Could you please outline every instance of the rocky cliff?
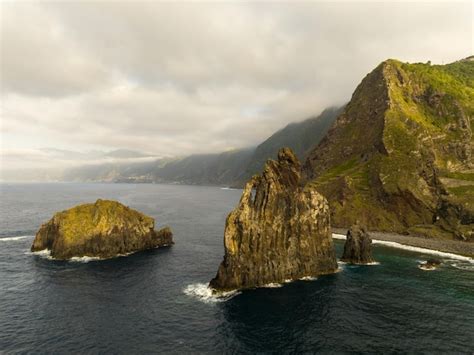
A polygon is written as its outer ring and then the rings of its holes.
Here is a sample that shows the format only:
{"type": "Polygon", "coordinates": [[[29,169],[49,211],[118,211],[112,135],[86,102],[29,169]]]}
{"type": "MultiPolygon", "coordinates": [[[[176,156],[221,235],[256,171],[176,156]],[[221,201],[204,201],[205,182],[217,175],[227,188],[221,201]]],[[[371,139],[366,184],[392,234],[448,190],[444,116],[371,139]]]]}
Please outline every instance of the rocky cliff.
{"type": "Polygon", "coordinates": [[[372,241],[369,235],[364,227],[358,224],[354,224],[348,231],[346,237],[343,254],[341,260],[353,264],[357,264],[361,265],[373,263],[374,261],[372,254],[372,246],[371,248],[372,241]]]}
{"type": "Polygon", "coordinates": [[[224,235],[225,254],[216,276],[210,283],[211,287],[217,290],[227,290],[257,287],[272,283],[281,283],[285,281],[331,273],[337,271],[337,266],[331,234],[328,202],[316,191],[303,189],[301,185],[301,167],[299,161],[289,148],[279,150],[277,161],[268,160],[261,175],[256,175],[246,184],[238,206],[227,217],[224,235]]]}
{"type": "Polygon", "coordinates": [[[83,204],[55,214],[51,220],[41,226],[35,237],[31,250],[36,251],[47,249],[51,250],[51,256],[57,259],[67,259],[74,257],[91,256],[105,258],[110,258],[115,256],[173,244],[171,231],[168,227],[158,231],[154,231],[154,219],[114,201],[99,200],[92,204],[83,204]]]}
{"type": "Polygon", "coordinates": [[[390,231],[420,235],[436,238],[474,240],[474,162],[472,153],[474,146],[472,131],[474,127],[474,62],[470,58],[447,65],[410,64],[388,59],[364,78],[354,93],[350,102],[321,142],[309,155],[304,167],[305,174],[311,188],[318,190],[330,201],[333,226],[347,227],[359,220],[371,230],[390,231]]]}

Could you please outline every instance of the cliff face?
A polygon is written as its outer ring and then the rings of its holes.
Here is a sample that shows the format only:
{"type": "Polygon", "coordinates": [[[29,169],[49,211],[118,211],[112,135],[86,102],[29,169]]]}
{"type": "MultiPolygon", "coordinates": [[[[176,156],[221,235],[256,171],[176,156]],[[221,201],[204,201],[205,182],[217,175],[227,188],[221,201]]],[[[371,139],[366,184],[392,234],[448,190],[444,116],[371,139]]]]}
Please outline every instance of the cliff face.
{"type": "Polygon", "coordinates": [[[57,259],[68,259],[72,257],[91,256],[106,258],[129,253],[173,244],[171,231],[168,227],[158,231],[154,231],[154,219],[114,201],[98,200],[96,203],[80,205],[62,212],[56,213],[51,220],[41,226],[35,237],[31,250],[36,251],[47,249],[51,250],[51,256],[57,259]]]}
{"type": "Polygon", "coordinates": [[[371,230],[406,232],[438,238],[474,239],[474,162],[472,153],[474,146],[472,131],[474,123],[474,61],[467,59],[449,65],[407,64],[392,60],[385,61],[365,77],[354,93],[350,102],[323,140],[309,155],[304,168],[310,187],[323,193],[330,201],[333,226],[348,227],[359,220],[371,230]]]}
{"type": "Polygon", "coordinates": [[[224,236],[225,255],[215,278],[210,282],[210,286],[217,290],[227,290],[262,286],[269,283],[280,283],[289,279],[293,280],[308,276],[313,276],[335,272],[337,268],[330,227],[329,207],[325,198],[313,190],[306,190],[301,187],[301,167],[298,160],[290,149],[284,147],[278,154],[278,161],[270,160],[266,163],[263,173],[255,176],[246,184],[238,206],[227,218],[224,236]]]}
{"type": "Polygon", "coordinates": [[[355,224],[348,230],[344,247],[344,251],[341,259],[342,261],[354,264],[369,264],[374,262],[372,255],[372,249],[371,247],[372,241],[370,237],[365,228],[357,224],[355,224]]]}

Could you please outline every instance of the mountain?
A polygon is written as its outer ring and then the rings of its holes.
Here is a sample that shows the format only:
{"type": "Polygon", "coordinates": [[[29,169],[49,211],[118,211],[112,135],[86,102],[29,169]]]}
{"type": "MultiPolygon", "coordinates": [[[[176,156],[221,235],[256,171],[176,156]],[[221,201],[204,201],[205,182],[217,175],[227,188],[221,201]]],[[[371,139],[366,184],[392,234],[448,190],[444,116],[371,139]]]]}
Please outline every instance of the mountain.
{"type": "Polygon", "coordinates": [[[208,185],[230,185],[239,184],[240,178],[253,153],[254,148],[248,148],[246,149],[235,150],[216,154],[212,154],[192,155],[169,163],[154,171],[152,179],[156,182],[171,182],[187,184],[208,185]]]}
{"type": "MultiPolygon", "coordinates": [[[[251,176],[261,171],[266,160],[270,158],[276,158],[279,149],[285,146],[293,149],[299,159],[303,160],[310,148],[319,142],[323,137],[342,109],[338,108],[330,108],[325,110],[319,115],[300,122],[291,123],[271,136],[258,146],[214,154],[198,154],[180,158],[157,159],[152,161],[138,162],[116,162],[97,164],[90,164],[68,169],[63,176],[64,181],[96,181],[119,182],[157,182],[208,185],[217,185],[241,187],[251,176]]],[[[125,150],[108,152],[108,156],[124,158],[138,158],[142,156],[138,153],[125,150]]]]}
{"type": "Polygon", "coordinates": [[[309,189],[313,188],[323,193],[329,199],[332,212],[332,222],[334,226],[347,227],[359,220],[373,230],[418,234],[436,238],[456,238],[474,240],[474,163],[473,158],[474,144],[472,135],[474,107],[474,58],[470,57],[447,65],[411,64],[388,60],[382,63],[363,79],[355,91],[349,103],[321,142],[309,154],[304,167],[309,189]]]}
{"type": "Polygon", "coordinates": [[[332,124],[341,112],[343,108],[333,107],[324,110],[320,115],[305,120],[301,122],[291,123],[271,136],[259,145],[256,148],[247,166],[246,171],[243,177],[246,180],[255,174],[259,173],[263,168],[268,159],[276,159],[279,150],[283,147],[289,147],[296,155],[298,159],[303,160],[305,159],[309,149],[314,147],[324,136],[332,124]]]}

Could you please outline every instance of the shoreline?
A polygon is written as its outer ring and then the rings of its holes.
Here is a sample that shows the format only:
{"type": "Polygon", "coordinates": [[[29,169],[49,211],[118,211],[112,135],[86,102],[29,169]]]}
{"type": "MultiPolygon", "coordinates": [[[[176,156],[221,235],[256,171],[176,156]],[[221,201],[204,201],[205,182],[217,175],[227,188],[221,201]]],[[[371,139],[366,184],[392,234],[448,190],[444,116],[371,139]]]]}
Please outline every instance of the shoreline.
{"type": "MultiPolygon", "coordinates": [[[[450,253],[473,258],[474,256],[474,243],[452,240],[437,240],[411,236],[409,235],[402,235],[394,233],[386,232],[369,231],[368,233],[373,240],[379,240],[389,242],[393,242],[408,246],[429,249],[435,251],[450,253]]],[[[332,233],[346,235],[348,229],[342,228],[332,228],[332,233]]]]}

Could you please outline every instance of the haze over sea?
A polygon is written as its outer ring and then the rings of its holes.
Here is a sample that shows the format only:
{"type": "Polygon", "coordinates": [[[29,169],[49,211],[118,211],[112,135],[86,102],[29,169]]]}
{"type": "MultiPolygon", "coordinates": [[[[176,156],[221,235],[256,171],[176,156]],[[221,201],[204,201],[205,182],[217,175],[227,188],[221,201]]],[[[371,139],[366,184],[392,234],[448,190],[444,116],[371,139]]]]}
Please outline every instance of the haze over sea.
{"type": "MultiPolygon", "coordinates": [[[[461,258],[445,258],[437,271],[421,271],[417,265],[431,255],[374,244],[374,255],[380,265],[368,266],[350,266],[341,264],[341,272],[314,280],[300,281],[232,294],[225,299],[214,299],[205,285],[215,274],[223,255],[223,235],[225,219],[240,197],[241,191],[216,187],[139,184],[1,184],[0,224],[0,353],[138,353],[161,352],[171,353],[194,352],[216,353],[229,352],[247,353],[264,352],[409,352],[413,353],[452,352],[471,353],[474,318],[474,264],[461,258]],[[156,218],[157,228],[168,224],[174,232],[175,246],[108,260],[97,261],[85,258],[69,262],[50,260],[45,254],[33,254],[29,251],[36,229],[56,212],[97,198],[114,199],[156,218]]],[[[342,241],[336,240],[337,256],[341,255],[342,241]]]]}

